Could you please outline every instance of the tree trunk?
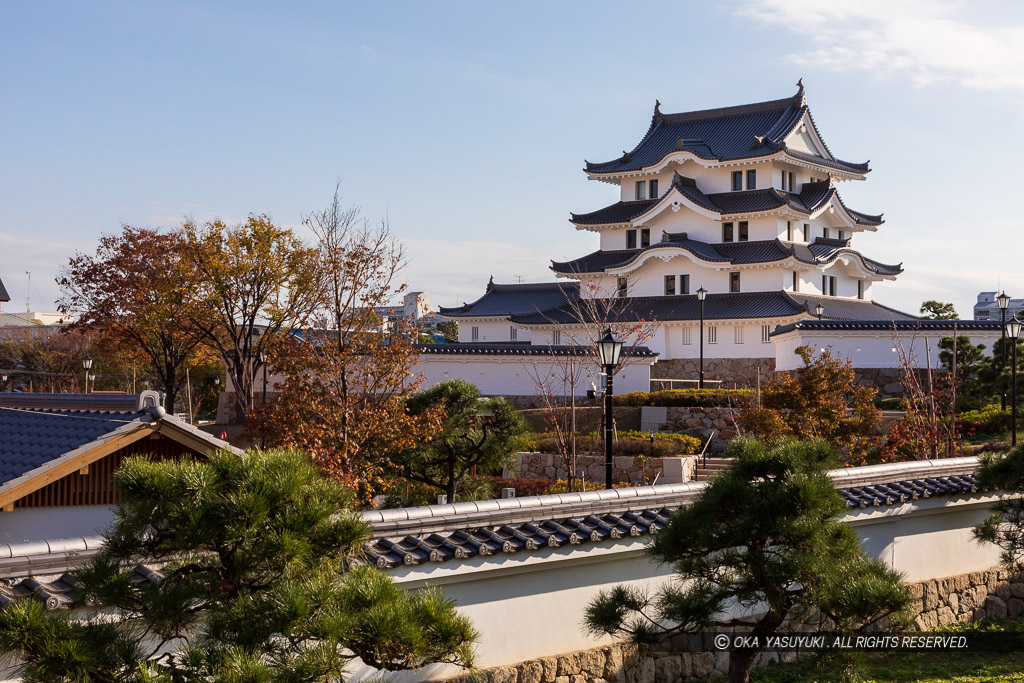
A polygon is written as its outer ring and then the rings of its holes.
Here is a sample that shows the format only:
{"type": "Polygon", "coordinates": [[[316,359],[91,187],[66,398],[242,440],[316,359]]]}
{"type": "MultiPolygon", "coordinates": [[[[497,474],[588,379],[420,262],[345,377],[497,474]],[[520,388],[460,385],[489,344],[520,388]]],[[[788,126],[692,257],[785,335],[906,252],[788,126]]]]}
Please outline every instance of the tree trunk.
{"type": "Polygon", "coordinates": [[[164,383],[163,390],[165,395],[164,400],[164,407],[168,415],[173,415],[175,406],[175,392],[176,388],[173,382],[164,383]]]}
{"type": "Polygon", "coordinates": [[[728,677],[729,683],[749,683],[750,677],[750,673],[754,660],[758,653],[757,650],[747,648],[743,649],[737,649],[730,652],[729,658],[728,677]]]}

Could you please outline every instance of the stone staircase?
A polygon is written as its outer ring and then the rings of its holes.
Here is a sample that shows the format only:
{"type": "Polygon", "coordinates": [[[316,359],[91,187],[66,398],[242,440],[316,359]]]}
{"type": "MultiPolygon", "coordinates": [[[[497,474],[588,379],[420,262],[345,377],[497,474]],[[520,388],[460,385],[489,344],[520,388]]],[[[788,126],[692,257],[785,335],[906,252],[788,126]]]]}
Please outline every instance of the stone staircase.
{"type": "Polygon", "coordinates": [[[719,472],[728,469],[732,463],[732,459],[727,457],[719,456],[708,456],[703,462],[699,462],[695,471],[695,481],[706,481],[719,472]]]}

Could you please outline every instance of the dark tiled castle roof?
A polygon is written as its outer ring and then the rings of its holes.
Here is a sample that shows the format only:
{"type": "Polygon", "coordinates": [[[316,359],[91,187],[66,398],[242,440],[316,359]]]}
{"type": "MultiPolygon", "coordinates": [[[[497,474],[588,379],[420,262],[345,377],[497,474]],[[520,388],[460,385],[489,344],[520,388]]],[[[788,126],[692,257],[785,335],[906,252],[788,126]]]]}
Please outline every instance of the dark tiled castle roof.
{"type": "MultiPolygon", "coordinates": [[[[706,320],[781,318],[809,314],[819,302],[825,307],[824,318],[835,319],[871,320],[879,324],[893,320],[914,320],[912,316],[873,302],[809,295],[795,294],[783,291],[753,292],[709,294],[704,304],[704,316],[706,320]]],[[[561,307],[535,313],[510,317],[510,321],[523,325],[569,324],[581,322],[579,317],[600,314],[600,319],[619,322],[699,320],[700,304],[695,295],[632,297],[600,300],[600,305],[611,311],[606,313],[604,309],[593,311],[591,307],[561,307]]]]}
{"type": "Polygon", "coordinates": [[[534,313],[570,303],[579,297],[579,283],[497,284],[493,283],[493,278],[488,284],[485,294],[474,302],[458,307],[439,307],[441,315],[453,317],[503,316],[534,313]]]}
{"type": "Polygon", "coordinates": [[[663,114],[657,103],[648,131],[632,151],[626,152],[618,159],[601,163],[585,163],[587,173],[602,174],[635,171],[655,164],[674,151],[687,151],[702,159],[721,161],[765,157],[784,151],[799,159],[832,167],[846,172],[862,174],[870,170],[867,163],[859,164],[842,161],[833,157],[825,158],[786,149],[784,140],[809,111],[805,101],[802,84],[794,97],[746,105],[675,114],[663,114]]]}
{"type": "Polygon", "coordinates": [[[795,330],[818,331],[923,331],[936,331],[951,332],[955,329],[959,331],[998,331],[1002,328],[999,321],[958,320],[904,319],[870,321],[864,320],[837,320],[805,320],[778,327],[772,334],[782,334],[795,330]]]}
{"type": "Polygon", "coordinates": [[[569,262],[552,262],[552,270],[557,273],[572,276],[584,273],[594,273],[628,265],[649,251],[673,248],[686,250],[704,261],[735,264],[769,263],[793,259],[811,265],[828,265],[841,256],[854,256],[863,263],[865,268],[881,275],[896,275],[902,272],[902,265],[888,265],[863,257],[859,252],[848,247],[846,241],[821,239],[809,245],[785,243],[777,239],[747,242],[709,243],[689,239],[686,233],[666,233],[663,240],[643,249],[597,251],[569,262]]]}
{"type": "Polygon", "coordinates": [[[0,302],[10,302],[10,297],[4,285],[2,280],[0,280],[0,302]]]}
{"type": "MultiPolygon", "coordinates": [[[[802,214],[809,215],[821,208],[835,197],[857,224],[872,227],[879,225],[883,222],[882,216],[866,214],[848,209],[829,180],[803,184],[799,193],[786,192],[773,188],[706,194],[699,189],[694,180],[676,173],[671,186],[697,205],[721,215],[758,213],[787,207],[802,214]]],[[[628,223],[644,214],[664,198],[630,201],[621,201],[593,212],[570,215],[570,222],[578,226],[610,225],[628,223]]]]}
{"type": "MultiPolygon", "coordinates": [[[[438,355],[541,356],[589,356],[593,351],[592,347],[580,345],[553,345],[523,343],[465,343],[421,344],[415,346],[420,353],[438,355]]],[[[655,357],[659,355],[645,347],[623,348],[622,354],[633,357],[655,357]]]]}

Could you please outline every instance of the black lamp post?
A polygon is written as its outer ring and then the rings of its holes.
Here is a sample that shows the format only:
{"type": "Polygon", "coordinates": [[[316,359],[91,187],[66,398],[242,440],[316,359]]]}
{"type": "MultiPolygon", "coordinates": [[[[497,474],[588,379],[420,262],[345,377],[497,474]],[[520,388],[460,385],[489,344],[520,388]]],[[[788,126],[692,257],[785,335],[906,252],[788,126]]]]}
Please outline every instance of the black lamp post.
{"type": "Polygon", "coordinates": [[[1006,326],[1006,331],[1013,346],[1012,363],[1012,403],[1011,407],[1012,441],[1011,445],[1015,447],[1017,442],[1017,343],[1023,323],[1014,316],[1006,326]]]}
{"type": "MultiPolygon", "coordinates": [[[[1010,301],[1010,297],[1006,295],[1005,291],[995,298],[1001,313],[1002,335],[1002,369],[1005,370],[1006,360],[1006,314],[1010,301]]],[[[1001,395],[1002,410],[1006,411],[1006,393],[1005,382],[1002,382],[1003,385],[1001,395]]]]}
{"type": "Polygon", "coordinates": [[[258,354],[258,361],[262,367],[263,372],[262,391],[262,405],[266,406],[267,379],[267,370],[266,366],[267,360],[267,353],[262,349],[258,354]]]}
{"type": "Polygon", "coordinates": [[[613,456],[612,451],[613,413],[612,403],[613,389],[613,374],[621,353],[623,342],[613,336],[612,330],[608,328],[603,337],[596,342],[598,353],[606,376],[605,399],[605,465],[606,489],[612,489],[613,456]]]}
{"type": "Polygon", "coordinates": [[[89,372],[93,364],[93,360],[90,356],[86,355],[82,361],[82,366],[84,370],[85,380],[85,393],[89,393],[89,372]]]}
{"type": "Polygon", "coordinates": [[[699,302],[700,314],[700,323],[699,334],[700,338],[699,349],[699,380],[698,389],[704,389],[704,305],[708,292],[702,287],[696,291],[697,298],[699,302]]]}
{"type": "Polygon", "coordinates": [[[818,319],[821,320],[823,316],[825,309],[823,305],[820,303],[815,306],[815,313],[818,319]]]}

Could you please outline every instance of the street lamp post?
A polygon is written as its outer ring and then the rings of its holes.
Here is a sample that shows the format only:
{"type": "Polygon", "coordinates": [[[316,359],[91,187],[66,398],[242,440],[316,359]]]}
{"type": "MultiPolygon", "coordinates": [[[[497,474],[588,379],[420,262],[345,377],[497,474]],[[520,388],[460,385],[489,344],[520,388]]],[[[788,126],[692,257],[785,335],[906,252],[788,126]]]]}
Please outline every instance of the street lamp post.
{"type": "Polygon", "coordinates": [[[823,316],[825,309],[823,305],[820,303],[815,306],[815,313],[818,319],[821,320],[823,316]]]}
{"type": "Polygon", "coordinates": [[[614,337],[609,327],[602,338],[596,342],[598,353],[606,375],[605,400],[605,467],[606,489],[612,489],[613,456],[612,451],[613,413],[613,374],[621,353],[623,342],[614,337]]]}
{"type": "Polygon", "coordinates": [[[1017,442],[1017,343],[1023,323],[1014,316],[1006,327],[1006,331],[1013,346],[1012,363],[1012,403],[1011,407],[1012,441],[1011,445],[1015,447],[1017,442]]]}
{"type": "Polygon", "coordinates": [[[82,366],[84,370],[85,382],[85,393],[89,393],[89,372],[91,369],[93,364],[93,360],[90,356],[86,355],[82,361],[82,366]]]}
{"type": "Polygon", "coordinates": [[[89,371],[87,378],[88,382],[92,383],[92,388],[90,391],[87,384],[87,393],[91,393],[91,391],[94,391],[94,387],[96,378],[96,374],[89,371]]]}
{"type": "MultiPolygon", "coordinates": [[[[1006,359],[1006,315],[1010,300],[1005,291],[995,298],[1001,313],[1002,337],[1002,362],[1001,369],[1005,371],[1006,359]]],[[[1001,397],[1002,410],[1006,411],[1006,393],[1005,382],[1001,382],[1002,386],[1001,397]]]]}
{"type": "Polygon", "coordinates": [[[699,302],[700,314],[700,321],[699,334],[700,338],[699,349],[699,380],[698,389],[704,389],[704,305],[708,292],[702,287],[697,290],[696,294],[699,302]]]}

